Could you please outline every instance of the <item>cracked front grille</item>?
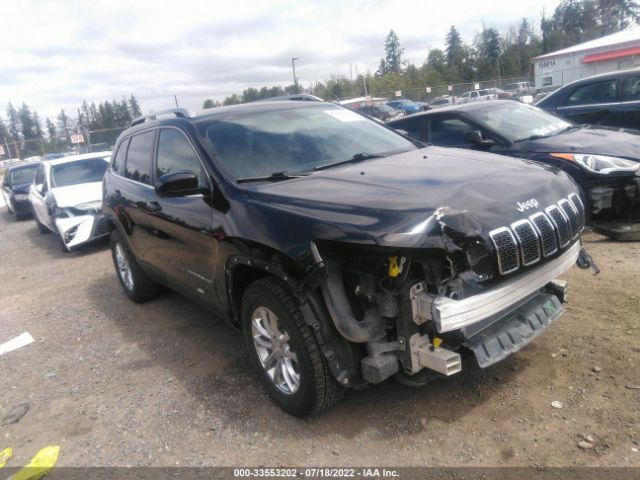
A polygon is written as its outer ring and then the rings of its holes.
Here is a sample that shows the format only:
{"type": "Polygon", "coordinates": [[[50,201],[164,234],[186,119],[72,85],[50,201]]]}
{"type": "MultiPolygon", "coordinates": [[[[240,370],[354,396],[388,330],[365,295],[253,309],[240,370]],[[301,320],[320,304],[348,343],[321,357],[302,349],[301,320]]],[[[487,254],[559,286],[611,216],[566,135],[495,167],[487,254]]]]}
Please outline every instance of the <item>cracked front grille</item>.
{"type": "Polygon", "coordinates": [[[584,207],[581,200],[575,193],[568,198],[564,198],[541,211],[535,212],[528,217],[515,222],[508,226],[498,228],[488,233],[496,251],[498,267],[501,274],[507,274],[518,270],[521,266],[525,267],[535,264],[545,257],[551,256],[569,244],[573,238],[577,237],[584,227],[585,222],[584,207]]]}

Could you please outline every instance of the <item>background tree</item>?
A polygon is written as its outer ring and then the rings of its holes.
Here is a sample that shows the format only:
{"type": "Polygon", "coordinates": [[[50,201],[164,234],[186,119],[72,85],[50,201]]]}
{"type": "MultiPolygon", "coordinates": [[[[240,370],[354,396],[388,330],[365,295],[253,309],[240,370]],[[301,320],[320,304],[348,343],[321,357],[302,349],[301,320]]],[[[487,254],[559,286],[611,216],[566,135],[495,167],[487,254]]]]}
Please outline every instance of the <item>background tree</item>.
{"type": "Polygon", "coordinates": [[[133,94],[132,93],[129,99],[129,105],[132,117],[134,118],[138,117],[142,115],[142,113],[141,109],[137,100],[133,94]]]}
{"type": "Polygon", "coordinates": [[[399,39],[396,33],[392,29],[387,36],[384,45],[385,53],[384,64],[386,68],[385,73],[394,73],[399,74],[403,72],[405,64],[405,62],[401,59],[404,52],[404,48],[401,48],[399,39]]]}

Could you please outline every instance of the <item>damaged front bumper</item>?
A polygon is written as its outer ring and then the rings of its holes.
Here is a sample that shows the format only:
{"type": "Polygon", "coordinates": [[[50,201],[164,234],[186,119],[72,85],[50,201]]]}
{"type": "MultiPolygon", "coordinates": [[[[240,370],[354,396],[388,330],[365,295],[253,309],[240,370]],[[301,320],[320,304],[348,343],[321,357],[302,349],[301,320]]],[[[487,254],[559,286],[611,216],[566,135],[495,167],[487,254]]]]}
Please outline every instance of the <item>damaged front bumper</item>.
{"type": "Polygon", "coordinates": [[[430,295],[419,284],[412,288],[411,295],[413,315],[415,323],[422,323],[428,320],[433,320],[437,327],[438,332],[442,333],[463,328],[495,315],[513,305],[524,298],[548,284],[571,267],[577,261],[581,244],[577,242],[558,258],[520,276],[506,281],[495,288],[462,300],[454,300],[446,297],[430,295]]]}
{"type": "Polygon", "coordinates": [[[109,235],[108,220],[102,213],[91,213],[89,214],[79,215],[63,218],[55,218],[55,225],[59,235],[67,249],[71,250],[81,245],[104,237],[109,235]]]}

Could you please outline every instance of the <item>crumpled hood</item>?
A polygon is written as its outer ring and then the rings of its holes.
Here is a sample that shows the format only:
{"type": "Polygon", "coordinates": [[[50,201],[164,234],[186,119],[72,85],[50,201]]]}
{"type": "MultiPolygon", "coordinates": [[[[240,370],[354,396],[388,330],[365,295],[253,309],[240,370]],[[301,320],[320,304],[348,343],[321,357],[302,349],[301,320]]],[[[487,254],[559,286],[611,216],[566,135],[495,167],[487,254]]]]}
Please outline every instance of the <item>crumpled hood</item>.
{"type": "Polygon", "coordinates": [[[575,184],[566,174],[552,167],[533,162],[476,151],[449,148],[430,147],[419,150],[320,171],[306,177],[269,184],[243,184],[252,198],[264,208],[283,209],[335,224],[347,225],[367,234],[375,243],[401,246],[411,240],[404,234],[414,232],[411,243],[415,244],[415,232],[427,234],[431,223],[450,220],[447,224],[467,235],[482,234],[527,216],[537,209],[518,211],[522,203],[534,200],[543,208],[576,191],[575,184]]]}
{"type": "Polygon", "coordinates": [[[613,128],[601,127],[583,127],[578,129],[572,130],[550,137],[536,140],[521,142],[514,144],[516,150],[544,153],[575,153],[598,154],[622,157],[634,160],[640,161],[640,132],[628,131],[613,128]]]}
{"type": "Polygon", "coordinates": [[[56,201],[56,204],[60,207],[73,207],[80,204],[102,200],[102,182],[92,182],[90,183],[86,183],[63,187],[57,187],[50,189],[56,201]]]}

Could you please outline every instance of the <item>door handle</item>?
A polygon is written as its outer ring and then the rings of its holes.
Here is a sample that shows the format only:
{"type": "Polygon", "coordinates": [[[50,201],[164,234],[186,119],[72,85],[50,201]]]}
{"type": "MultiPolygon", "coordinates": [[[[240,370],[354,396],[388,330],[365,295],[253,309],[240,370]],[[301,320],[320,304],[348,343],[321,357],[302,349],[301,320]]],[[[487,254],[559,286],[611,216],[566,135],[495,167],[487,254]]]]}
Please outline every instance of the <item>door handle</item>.
{"type": "Polygon", "coordinates": [[[147,209],[153,212],[158,212],[162,211],[162,206],[156,201],[148,201],[146,204],[147,209]]]}

